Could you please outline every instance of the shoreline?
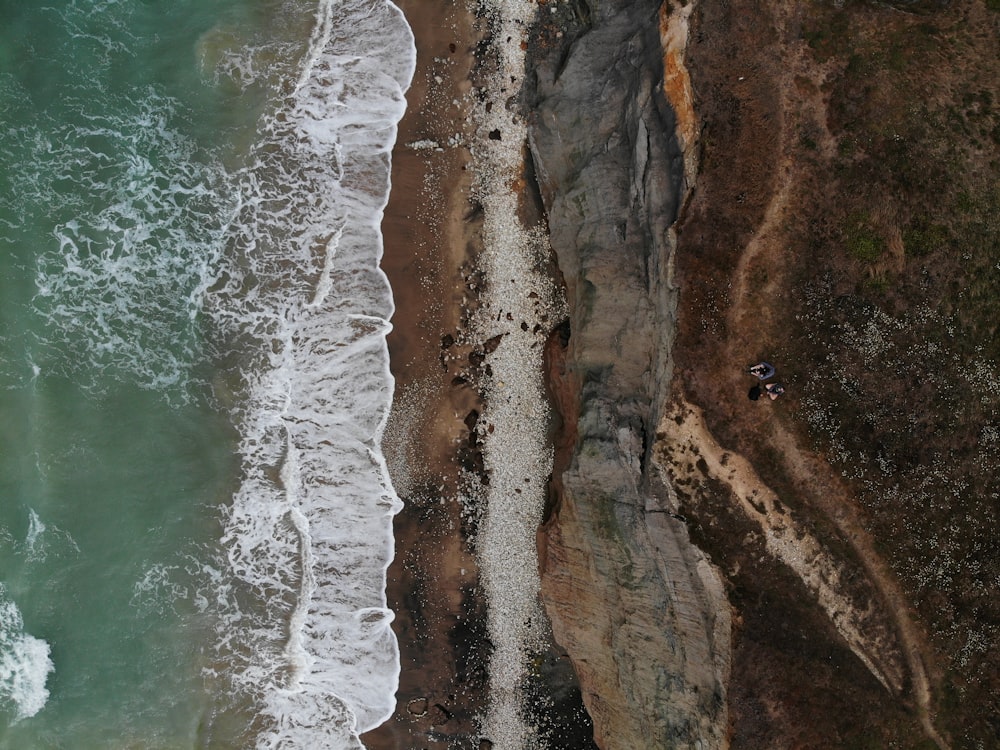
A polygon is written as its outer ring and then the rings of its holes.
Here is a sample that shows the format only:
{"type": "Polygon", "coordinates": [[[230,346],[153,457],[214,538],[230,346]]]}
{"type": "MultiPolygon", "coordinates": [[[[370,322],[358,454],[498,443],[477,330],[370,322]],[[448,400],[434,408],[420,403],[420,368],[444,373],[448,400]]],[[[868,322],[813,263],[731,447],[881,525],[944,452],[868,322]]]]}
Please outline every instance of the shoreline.
{"type": "Polygon", "coordinates": [[[479,594],[477,565],[465,542],[467,522],[458,498],[463,469],[458,457],[481,406],[477,395],[449,372],[449,365],[462,360],[461,333],[472,256],[476,250],[476,226],[468,208],[471,182],[467,104],[475,64],[474,51],[480,39],[477,19],[464,5],[442,0],[396,0],[412,30],[417,50],[417,65],[392,155],[392,186],[382,225],[384,252],[381,265],[391,284],[395,306],[388,342],[395,392],[382,447],[396,491],[405,505],[394,521],[395,557],[387,572],[387,600],[395,615],[393,626],[399,642],[401,670],[395,712],[385,723],[361,736],[366,748],[378,750],[465,739],[478,741],[478,720],[485,708],[485,683],[481,668],[489,652],[481,627],[486,608],[479,594]]]}

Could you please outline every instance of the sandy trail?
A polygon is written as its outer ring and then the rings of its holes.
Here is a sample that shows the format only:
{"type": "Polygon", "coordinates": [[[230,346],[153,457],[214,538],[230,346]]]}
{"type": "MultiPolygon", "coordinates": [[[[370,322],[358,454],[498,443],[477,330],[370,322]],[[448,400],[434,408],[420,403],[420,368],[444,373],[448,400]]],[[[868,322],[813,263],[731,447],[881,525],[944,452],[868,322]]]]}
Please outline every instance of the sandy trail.
{"type": "Polygon", "coordinates": [[[929,645],[923,632],[910,615],[910,608],[896,578],[876,550],[872,538],[865,530],[857,514],[855,500],[828,464],[803,449],[793,434],[779,420],[774,420],[770,441],[781,453],[787,470],[799,484],[818,483],[823,491],[810,493],[809,500],[811,506],[822,511],[848,541],[885,605],[886,611],[893,617],[901,649],[907,662],[911,697],[916,706],[924,733],[942,750],[950,746],[935,728],[932,717],[932,692],[924,655],[929,652],[929,645]]]}

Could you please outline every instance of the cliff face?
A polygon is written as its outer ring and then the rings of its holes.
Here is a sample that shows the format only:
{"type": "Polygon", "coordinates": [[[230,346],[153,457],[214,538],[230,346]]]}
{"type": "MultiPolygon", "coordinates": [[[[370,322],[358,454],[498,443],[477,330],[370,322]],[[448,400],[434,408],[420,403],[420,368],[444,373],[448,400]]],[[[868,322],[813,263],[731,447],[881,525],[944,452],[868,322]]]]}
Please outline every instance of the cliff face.
{"type": "Polygon", "coordinates": [[[729,608],[718,576],[689,538],[651,459],[652,443],[670,382],[676,293],[671,284],[673,241],[671,229],[682,195],[684,162],[676,141],[674,116],[662,94],[663,64],[658,3],[617,1],[588,6],[582,2],[558,5],[550,26],[540,25],[530,53],[527,98],[531,154],[557,260],[565,281],[570,312],[569,337],[550,346],[550,375],[563,423],[553,482],[553,508],[540,536],[543,599],[557,640],[571,655],[601,748],[720,747],[726,744],[730,633],[729,608]]]}

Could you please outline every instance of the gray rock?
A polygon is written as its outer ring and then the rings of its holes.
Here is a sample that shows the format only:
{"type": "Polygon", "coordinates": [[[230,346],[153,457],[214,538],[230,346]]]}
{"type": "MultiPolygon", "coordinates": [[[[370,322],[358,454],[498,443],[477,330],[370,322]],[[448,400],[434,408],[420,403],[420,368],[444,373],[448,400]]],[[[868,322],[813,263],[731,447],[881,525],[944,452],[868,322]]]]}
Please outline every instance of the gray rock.
{"type": "Polygon", "coordinates": [[[669,390],[677,292],[671,282],[674,223],[682,190],[683,159],[674,136],[674,117],[661,91],[662,61],[657,3],[619,0],[588,7],[578,1],[557,46],[538,44],[531,51],[526,101],[530,147],[554,250],[565,281],[571,317],[565,365],[578,411],[562,415],[568,431],[577,434],[572,454],[556,481],[557,503],[542,533],[542,595],[556,638],[572,658],[601,748],[712,748],[726,745],[726,693],[730,654],[729,608],[718,576],[688,536],[651,461],[652,442],[669,390]]]}

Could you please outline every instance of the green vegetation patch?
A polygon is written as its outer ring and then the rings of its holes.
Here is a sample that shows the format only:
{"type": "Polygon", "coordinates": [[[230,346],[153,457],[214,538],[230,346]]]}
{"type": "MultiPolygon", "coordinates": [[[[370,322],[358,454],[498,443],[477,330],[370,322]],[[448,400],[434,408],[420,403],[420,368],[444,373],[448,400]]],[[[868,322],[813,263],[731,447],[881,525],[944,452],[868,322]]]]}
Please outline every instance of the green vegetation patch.
{"type": "Polygon", "coordinates": [[[867,263],[873,263],[881,257],[887,248],[886,242],[873,226],[867,213],[856,214],[849,218],[847,226],[844,232],[847,252],[852,258],[867,263]]]}
{"type": "Polygon", "coordinates": [[[922,258],[934,252],[943,250],[949,242],[949,234],[947,228],[941,224],[919,220],[903,232],[903,239],[906,253],[916,258],[922,258]]]}

